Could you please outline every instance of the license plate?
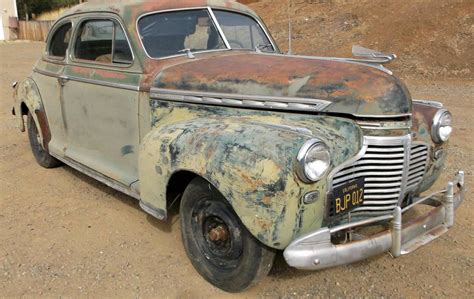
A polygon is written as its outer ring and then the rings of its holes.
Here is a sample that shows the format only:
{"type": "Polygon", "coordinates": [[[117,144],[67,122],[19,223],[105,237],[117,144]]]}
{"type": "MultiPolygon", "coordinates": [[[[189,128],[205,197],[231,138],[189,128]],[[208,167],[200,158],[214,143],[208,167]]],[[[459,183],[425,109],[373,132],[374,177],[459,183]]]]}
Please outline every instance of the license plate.
{"type": "Polygon", "coordinates": [[[332,193],[332,197],[330,209],[330,216],[336,216],[344,214],[362,205],[364,200],[364,188],[365,178],[360,178],[355,180],[354,180],[347,183],[334,189],[332,193]]]}

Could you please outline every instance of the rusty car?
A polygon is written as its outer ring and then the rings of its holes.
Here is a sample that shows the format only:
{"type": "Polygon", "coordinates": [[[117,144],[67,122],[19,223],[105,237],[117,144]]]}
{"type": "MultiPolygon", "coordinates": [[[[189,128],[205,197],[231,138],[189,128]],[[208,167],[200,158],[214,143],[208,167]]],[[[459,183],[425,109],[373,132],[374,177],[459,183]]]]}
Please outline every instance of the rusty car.
{"type": "Polygon", "coordinates": [[[429,191],[442,172],[453,127],[451,113],[440,102],[413,99],[404,83],[385,66],[397,56],[354,46],[352,58],[299,56],[282,52],[257,14],[246,6],[230,0],[127,0],[123,1],[91,1],[72,8],[56,21],[49,34],[45,50],[29,77],[14,85],[14,114],[21,132],[27,131],[34,157],[42,167],[51,168],[65,164],[136,199],[144,211],[160,220],[167,220],[173,207],[178,210],[184,248],[193,266],[210,283],[227,292],[239,292],[255,284],[269,273],[276,253],[281,252],[289,266],[305,270],[314,270],[348,264],[387,252],[396,257],[409,253],[447,232],[454,225],[454,212],[464,198],[464,172],[458,171],[442,190],[429,191]],[[405,213],[422,205],[429,208],[410,220],[405,213]]]}

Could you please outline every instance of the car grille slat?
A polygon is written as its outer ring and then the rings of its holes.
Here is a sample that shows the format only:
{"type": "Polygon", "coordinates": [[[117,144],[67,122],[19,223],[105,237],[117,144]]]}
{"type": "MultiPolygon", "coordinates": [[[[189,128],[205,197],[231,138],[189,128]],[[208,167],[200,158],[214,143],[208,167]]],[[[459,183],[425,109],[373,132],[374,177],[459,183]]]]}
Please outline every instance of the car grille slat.
{"type": "Polygon", "coordinates": [[[334,189],[362,177],[365,179],[365,186],[364,201],[363,205],[356,208],[350,214],[356,216],[378,216],[394,212],[394,208],[401,204],[407,192],[416,189],[421,182],[426,171],[429,151],[428,145],[422,144],[410,144],[409,140],[405,143],[403,138],[393,138],[390,142],[376,140],[372,143],[373,138],[368,140],[368,144],[364,155],[349,165],[339,170],[332,178],[332,184],[334,189]]]}

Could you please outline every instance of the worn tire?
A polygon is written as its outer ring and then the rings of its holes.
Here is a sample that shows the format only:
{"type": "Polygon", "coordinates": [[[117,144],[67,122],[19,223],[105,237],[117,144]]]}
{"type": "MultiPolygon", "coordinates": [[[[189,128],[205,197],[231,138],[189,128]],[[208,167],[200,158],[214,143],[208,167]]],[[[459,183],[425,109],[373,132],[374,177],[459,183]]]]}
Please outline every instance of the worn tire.
{"type": "Polygon", "coordinates": [[[28,136],[31,148],[34,156],[38,164],[45,168],[55,168],[61,166],[62,164],[60,161],[51,156],[47,150],[43,146],[40,141],[38,129],[34,120],[30,112],[28,112],[27,119],[27,126],[28,136]]]}
{"type": "Polygon", "coordinates": [[[180,218],[183,243],[188,256],[196,270],[209,282],[222,290],[233,293],[242,291],[250,287],[267,275],[272,266],[276,251],[265,246],[255,239],[242,224],[230,205],[220,193],[206,181],[200,178],[196,178],[188,186],[183,195],[180,207],[180,218]],[[217,234],[212,235],[211,231],[217,232],[217,234]]]}

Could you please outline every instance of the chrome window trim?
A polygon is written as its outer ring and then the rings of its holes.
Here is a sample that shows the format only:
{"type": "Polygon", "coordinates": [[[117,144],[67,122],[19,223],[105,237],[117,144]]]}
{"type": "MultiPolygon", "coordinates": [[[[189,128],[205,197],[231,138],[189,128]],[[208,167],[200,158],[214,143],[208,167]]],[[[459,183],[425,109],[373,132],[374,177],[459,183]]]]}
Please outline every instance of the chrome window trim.
{"type": "Polygon", "coordinates": [[[46,45],[44,53],[42,58],[44,61],[63,65],[67,64],[67,61],[69,56],[71,44],[73,43],[73,38],[75,31],[75,21],[71,19],[64,19],[57,22],[53,26],[49,31],[48,36],[46,40],[46,45]],[[50,46],[52,38],[59,28],[67,24],[67,23],[71,23],[71,35],[69,43],[67,48],[65,57],[53,56],[49,54],[50,46]]]}
{"type": "Polygon", "coordinates": [[[208,12],[211,17],[212,20],[223,40],[227,49],[231,49],[230,43],[228,41],[221,26],[218,21],[211,7],[207,7],[208,12]]]}
{"type": "MultiPolygon", "coordinates": [[[[69,48],[70,49],[69,58],[70,62],[80,65],[87,66],[100,66],[116,68],[123,69],[128,69],[134,66],[136,61],[136,57],[132,46],[130,40],[128,32],[123,25],[121,18],[114,14],[98,15],[91,13],[87,13],[82,16],[77,22],[76,28],[72,37],[72,41],[69,48]],[[77,37],[80,32],[81,27],[85,22],[95,20],[108,20],[113,23],[117,22],[120,26],[126,38],[129,47],[132,54],[132,59],[131,63],[127,64],[113,63],[105,63],[87,60],[81,59],[75,57],[75,52],[77,37]]],[[[112,48],[113,48],[116,40],[111,40],[113,41],[112,48]]],[[[115,33],[113,33],[114,37],[115,39],[115,33]]],[[[115,32],[115,25],[114,30],[115,32]]]]}
{"type": "Polygon", "coordinates": [[[83,78],[71,76],[58,75],[54,73],[43,70],[34,67],[33,71],[40,74],[47,76],[65,80],[66,81],[72,81],[101,86],[121,89],[135,91],[140,91],[140,87],[138,86],[124,84],[118,83],[113,82],[103,81],[92,79],[83,78]]]}
{"type": "Polygon", "coordinates": [[[150,91],[150,97],[151,99],[200,104],[247,108],[264,108],[278,110],[283,110],[312,112],[319,112],[323,110],[332,103],[331,102],[317,99],[286,97],[264,96],[244,95],[238,94],[216,93],[192,91],[176,90],[153,88],[150,91]]]}
{"type": "Polygon", "coordinates": [[[192,53],[198,54],[214,52],[226,51],[235,50],[241,50],[239,49],[232,49],[224,33],[213,12],[213,9],[233,12],[243,14],[248,16],[255,20],[259,25],[262,29],[274,48],[275,52],[280,52],[274,41],[268,33],[267,28],[263,26],[261,21],[253,15],[248,13],[228,8],[214,8],[211,6],[199,6],[193,7],[159,10],[145,13],[139,16],[135,22],[137,35],[141,46],[147,58],[154,60],[164,60],[174,58],[187,56],[186,53],[167,56],[158,58],[154,58],[150,56],[147,50],[144,45],[139,29],[139,21],[143,18],[150,15],[164,13],[169,12],[173,12],[191,10],[207,10],[221,37],[225,44],[226,49],[219,49],[200,51],[194,52],[192,53]]]}

